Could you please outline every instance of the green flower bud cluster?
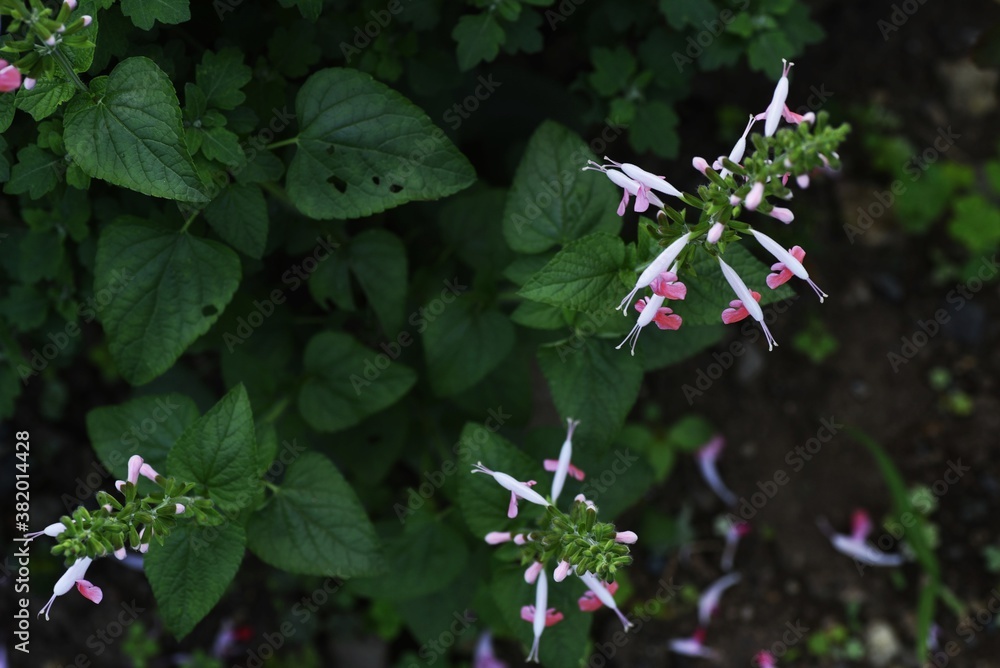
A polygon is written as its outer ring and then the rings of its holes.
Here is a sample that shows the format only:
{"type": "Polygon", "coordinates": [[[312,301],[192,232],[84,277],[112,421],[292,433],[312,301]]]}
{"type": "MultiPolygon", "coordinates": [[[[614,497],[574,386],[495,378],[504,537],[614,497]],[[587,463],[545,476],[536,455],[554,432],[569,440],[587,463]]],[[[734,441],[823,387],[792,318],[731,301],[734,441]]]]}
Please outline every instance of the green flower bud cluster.
{"type": "Polygon", "coordinates": [[[85,66],[73,67],[89,59],[76,56],[72,51],[93,49],[95,45],[90,38],[89,32],[83,32],[92,22],[92,17],[81,15],[74,18],[73,14],[77,5],[75,1],[63,2],[57,10],[45,6],[41,0],[28,0],[27,6],[22,0],[0,0],[0,17],[9,15],[10,21],[4,21],[8,37],[0,48],[0,53],[11,55],[7,59],[27,77],[33,79],[56,78],[55,71],[60,68],[66,76],[77,84],[76,72],[86,70],[85,66]]]}
{"type": "Polygon", "coordinates": [[[556,563],[567,562],[574,566],[577,573],[589,572],[606,581],[612,581],[618,570],[632,563],[628,545],[614,541],[617,532],[613,524],[598,521],[597,507],[590,502],[575,500],[568,515],[552,505],[548,506],[543,520],[548,523],[548,528],[531,532],[524,547],[524,563],[539,562],[545,563],[552,558],[556,563]]]}
{"type": "Polygon", "coordinates": [[[139,496],[137,486],[127,481],[122,488],[125,498],[124,504],[108,492],[100,491],[95,494],[100,507],[92,512],[81,506],[76,509],[71,516],[62,516],[59,521],[67,528],[57,536],[58,544],[51,549],[54,555],[63,555],[68,565],[83,557],[96,558],[119,552],[127,546],[134,550],[145,552],[154,537],[161,546],[172,529],[181,522],[192,521],[200,525],[217,525],[223,523],[223,518],[210,499],[189,495],[195,484],[180,482],[172,478],[157,476],[156,483],[160,489],[145,496],[139,496]],[[178,503],[184,508],[183,514],[177,514],[178,503]]]}

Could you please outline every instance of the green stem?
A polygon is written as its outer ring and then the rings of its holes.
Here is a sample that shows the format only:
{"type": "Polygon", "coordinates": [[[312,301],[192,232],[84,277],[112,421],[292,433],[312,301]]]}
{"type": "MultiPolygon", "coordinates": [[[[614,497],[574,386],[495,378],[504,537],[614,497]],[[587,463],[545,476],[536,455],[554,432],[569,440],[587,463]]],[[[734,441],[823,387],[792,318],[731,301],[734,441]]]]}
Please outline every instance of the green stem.
{"type": "Polygon", "coordinates": [[[179,233],[184,235],[192,223],[197,217],[200,212],[199,210],[196,210],[188,217],[179,233]]]}
{"type": "Polygon", "coordinates": [[[260,419],[260,424],[267,424],[275,421],[284,411],[290,403],[290,399],[288,396],[284,396],[277,401],[275,403],[260,419]]]}
{"type": "Polygon", "coordinates": [[[81,91],[85,93],[89,93],[88,89],[73,69],[72,65],[64,54],[56,47],[52,47],[51,52],[55,59],[60,65],[71,82],[81,91]]]}
{"type": "Polygon", "coordinates": [[[299,138],[298,136],[291,138],[274,142],[266,146],[265,145],[265,149],[270,150],[294,144],[298,144],[299,138]]]}

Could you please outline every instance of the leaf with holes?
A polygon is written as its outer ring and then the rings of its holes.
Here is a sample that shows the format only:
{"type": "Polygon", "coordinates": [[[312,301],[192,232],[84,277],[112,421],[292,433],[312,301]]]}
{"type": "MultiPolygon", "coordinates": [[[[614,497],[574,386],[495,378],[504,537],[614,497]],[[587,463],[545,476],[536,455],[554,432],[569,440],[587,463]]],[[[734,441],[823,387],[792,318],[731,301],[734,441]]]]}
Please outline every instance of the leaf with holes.
{"type": "Polygon", "coordinates": [[[241,271],[239,257],[226,246],[133,217],[124,217],[105,227],[98,242],[95,269],[94,294],[107,295],[110,301],[97,313],[108,337],[108,346],[119,373],[132,384],[141,385],[155,378],[171,367],[186,348],[212,326],[239,286],[241,271]]]}
{"type": "Polygon", "coordinates": [[[299,91],[296,101],[296,116],[301,124],[297,151],[288,171],[287,186],[292,200],[303,214],[319,219],[364,217],[415,200],[433,200],[447,196],[472,184],[476,178],[473,168],[446,136],[421,110],[404,97],[368,75],[355,70],[334,68],[314,73],[299,91]]]}

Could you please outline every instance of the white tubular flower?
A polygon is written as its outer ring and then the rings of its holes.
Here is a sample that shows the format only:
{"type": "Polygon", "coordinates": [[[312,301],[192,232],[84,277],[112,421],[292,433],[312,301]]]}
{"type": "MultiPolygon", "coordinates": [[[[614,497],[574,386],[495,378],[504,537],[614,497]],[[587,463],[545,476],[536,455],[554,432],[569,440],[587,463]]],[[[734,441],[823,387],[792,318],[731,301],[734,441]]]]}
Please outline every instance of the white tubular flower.
{"type": "Polygon", "coordinates": [[[538,505],[549,506],[549,502],[537,492],[531,489],[529,485],[523,482],[518,481],[506,473],[493,471],[485,467],[481,462],[477,462],[476,468],[472,469],[472,473],[482,472],[492,476],[496,482],[506,489],[510,491],[512,495],[511,505],[514,513],[512,515],[509,509],[508,516],[512,518],[516,515],[516,499],[521,498],[538,505]]]}
{"type": "Polygon", "coordinates": [[[620,166],[621,170],[630,178],[638,182],[647,188],[661,192],[674,197],[680,197],[682,193],[663,178],[645,170],[633,164],[623,162],[620,166]]]}
{"type": "Polygon", "coordinates": [[[42,535],[46,535],[52,537],[57,537],[66,530],[66,526],[59,522],[49,525],[42,530],[41,531],[25,534],[25,542],[29,543],[36,538],[42,535]]]}
{"type": "Polygon", "coordinates": [[[619,609],[613,596],[603,582],[589,572],[581,574],[577,573],[578,576],[590,590],[596,595],[597,599],[607,607],[613,610],[616,614],[626,630],[634,626],[619,609]]]}
{"type": "Polygon", "coordinates": [[[769,137],[773,135],[784,112],[789,87],[788,74],[794,63],[790,63],[783,59],[783,71],[778,83],[773,94],[772,101],[764,113],[765,127],[765,136],[769,137]]]}
{"type": "Polygon", "coordinates": [[[782,266],[779,271],[788,270],[795,276],[807,282],[817,295],[822,303],[827,296],[811,279],[808,272],[798,258],[768,236],[755,230],[751,230],[752,234],[763,247],[775,257],[782,266]]]}
{"type": "Polygon", "coordinates": [[[702,626],[707,626],[712,616],[718,609],[722,593],[739,582],[741,578],[740,573],[730,573],[712,583],[703,593],[699,599],[699,624],[702,626]]]}
{"type": "Polygon", "coordinates": [[[527,662],[532,662],[539,663],[539,652],[540,638],[546,626],[546,622],[548,606],[548,586],[547,577],[543,568],[538,576],[536,588],[535,613],[532,621],[534,638],[533,644],[530,652],[527,658],[527,662]]]}
{"type": "MultiPolygon", "coordinates": [[[[639,290],[649,286],[660,274],[668,271],[690,240],[691,234],[686,233],[673,242],[665,249],[649,264],[636,281],[635,286],[615,310],[623,309],[632,299],[639,290]]],[[[622,314],[627,316],[627,310],[622,314]]]]}
{"type": "MultiPolygon", "coordinates": [[[[746,138],[755,121],[755,117],[750,115],[748,123],[742,135],[729,154],[728,159],[734,163],[739,164],[743,159],[746,147],[746,138]]],[[[720,173],[720,177],[724,178],[732,172],[724,168],[720,173]]]]}
{"type": "Polygon", "coordinates": [[[572,451],[572,438],[575,428],[579,425],[580,421],[567,418],[567,434],[561,449],[552,485],[552,502],[556,503],[562,490],[571,465],[572,451]]]}
{"type": "MultiPolygon", "coordinates": [[[[49,618],[49,612],[56,598],[65,594],[71,590],[78,582],[86,582],[84,579],[86,572],[93,560],[89,557],[83,557],[73,563],[54,585],[52,596],[38,614],[40,615],[44,614],[47,621],[49,618]]],[[[87,597],[93,601],[96,596],[92,594],[87,597]]]]}
{"type": "Polygon", "coordinates": [[[718,262],[725,278],[741,301],[743,306],[752,317],[759,323],[765,334],[767,339],[770,352],[777,343],[771,334],[765,322],[761,308],[745,284],[735,271],[719,257],[718,262]]]}

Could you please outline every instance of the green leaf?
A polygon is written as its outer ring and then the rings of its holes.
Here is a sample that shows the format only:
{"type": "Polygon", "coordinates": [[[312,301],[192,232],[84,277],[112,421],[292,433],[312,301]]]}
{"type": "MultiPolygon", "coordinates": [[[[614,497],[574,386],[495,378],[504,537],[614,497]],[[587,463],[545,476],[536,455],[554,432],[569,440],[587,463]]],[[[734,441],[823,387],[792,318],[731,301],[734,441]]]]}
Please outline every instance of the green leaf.
{"type": "Polygon", "coordinates": [[[451,303],[445,303],[439,316],[429,307],[424,308],[428,315],[426,328],[422,334],[431,385],[436,395],[447,396],[469,388],[483,378],[505,358],[512,348],[515,340],[514,329],[508,318],[497,310],[483,310],[470,296],[459,296],[451,303]]]}
{"type": "MultiPolygon", "coordinates": [[[[692,264],[696,275],[683,280],[688,288],[687,298],[671,307],[683,317],[684,327],[692,325],[718,325],[721,321],[721,313],[736,296],[723,275],[716,259],[701,253],[692,264]]],[[[795,293],[787,284],[773,291],[766,284],[766,277],[770,272],[769,265],[755,258],[743,245],[729,244],[725,250],[724,261],[732,267],[751,291],[760,292],[762,306],[782,300],[795,298],[795,293]]]]}
{"type": "Polygon", "coordinates": [[[454,248],[456,254],[461,261],[481,275],[489,275],[500,271],[512,261],[514,255],[507,248],[502,235],[502,217],[507,190],[496,188],[491,188],[478,184],[450,198],[442,207],[437,219],[445,243],[454,248]],[[470,225],[468,221],[477,221],[477,225],[470,225]]]}
{"type": "Polygon", "coordinates": [[[211,160],[216,160],[232,168],[241,168],[246,162],[246,156],[241,146],[238,136],[222,126],[199,130],[202,137],[201,150],[205,157],[211,160]]]}
{"type": "Polygon", "coordinates": [[[189,0],[121,0],[121,9],[123,14],[131,19],[135,26],[146,31],[151,30],[156,21],[165,24],[179,24],[190,20],[189,0]]]}
{"type": "MultiPolygon", "coordinates": [[[[652,371],[673,365],[690,358],[702,351],[715,345],[723,339],[726,329],[720,320],[717,324],[693,325],[685,322],[679,330],[663,332],[650,328],[640,336],[636,348],[638,358],[645,372],[652,371]]],[[[675,310],[681,310],[683,301],[668,305],[675,310]]]]}
{"type": "Polygon", "coordinates": [[[395,601],[406,600],[440,591],[460,573],[466,564],[468,553],[463,536],[446,524],[437,520],[427,512],[422,512],[413,517],[407,517],[401,532],[398,523],[391,521],[398,534],[385,541],[386,567],[392,578],[380,577],[358,579],[352,582],[352,588],[371,598],[383,598],[395,601]]]}
{"type": "Polygon", "coordinates": [[[0,132],[4,132],[11,126],[15,112],[15,97],[8,95],[0,95],[0,132]]]}
{"type": "Polygon", "coordinates": [[[528,299],[539,302],[594,314],[608,314],[619,304],[624,293],[623,286],[619,276],[625,260],[625,246],[619,237],[604,233],[595,233],[570,242],[521,288],[519,294],[528,299]]]}
{"type": "Polygon", "coordinates": [[[252,69],[244,63],[244,55],[236,48],[225,48],[216,53],[205,51],[202,61],[196,68],[196,84],[204,93],[207,105],[218,109],[231,110],[243,103],[247,96],[240,90],[252,80],[252,69]]]}
{"type": "Polygon", "coordinates": [[[29,331],[41,326],[45,321],[48,314],[48,300],[45,294],[35,287],[24,285],[16,285],[11,287],[7,295],[0,299],[0,313],[13,327],[22,332],[29,331]]]}
{"type": "Polygon", "coordinates": [[[554,403],[563,419],[570,417],[587,421],[588,431],[596,441],[602,444],[610,443],[622,426],[627,415],[637,399],[643,375],[640,364],[624,350],[617,350],[609,340],[588,338],[574,343],[539,348],[538,358],[541,369],[548,382],[554,403]]]}
{"type": "Polygon", "coordinates": [[[33,144],[29,145],[18,151],[17,160],[11,171],[11,177],[4,187],[4,192],[13,195],[27,193],[31,199],[39,199],[56,187],[59,182],[64,164],[63,160],[33,144]]]}
{"type": "Polygon", "coordinates": [[[980,195],[969,195],[959,198],[954,204],[954,214],[948,225],[948,231],[950,236],[966,245],[969,250],[974,253],[983,253],[995,248],[1000,241],[1000,210],[992,203],[980,195]]]}
{"type": "Polygon", "coordinates": [[[408,392],[416,381],[416,374],[412,369],[358,343],[348,335],[338,332],[323,332],[313,337],[305,349],[304,364],[307,376],[299,395],[299,408],[306,421],[316,430],[329,432],[338,431],[356,425],[364,419],[392,405],[408,392]]]}
{"type": "Polygon", "coordinates": [[[594,157],[585,142],[575,133],[552,121],[546,121],[536,130],[518,167],[505,206],[503,228],[505,240],[513,250],[523,253],[539,253],[559,244],[565,244],[590,232],[605,231],[616,235],[622,223],[616,213],[619,197],[617,188],[600,173],[582,172],[581,168],[594,157]]]}
{"type": "Polygon", "coordinates": [[[718,11],[710,0],[660,0],[659,4],[661,13],[666,17],[668,23],[676,30],[680,30],[689,25],[694,26],[699,29],[703,28],[703,23],[718,20],[718,11]]]}
{"type": "Polygon", "coordinates": [[[522,10],[517,20],[505,26],[505,38],[503,45],[505,53],[514,54],[521,52],[531,54],[540,52],[544,45],[544,38],[539,28],[542,24],[542,17],[537,11],[529,10],[522,10]]]}
{"type": "Polygon", "coordinates": [[[34,87],[30,90],[22,88],[18,90],[16,97],[16,107],[30,114],[35,121],[39,121],[53,114],[61,104],[71,99],[76,91],[76,87],[71,83],[66,81],[53,79],[42,79],[37,81],[34,87]]]}
{"type": "Polygon", "coordinates": [[[230,522],[215,526],[193,526],[188,522],[174,528],[162,546],[153,542],[144,560],[144,569],[156,599],[160,614],[167,628],[178,638],[186,636],[208,613],[222,597],[238,570],[245,552],[246,536],[243,528],[235,523],[230,522]]]}
{"type": "Polygon", "coordinates": [[[793,56],[795,52],[793,45],[789,43],[784,33],[777,31],[760,32],[752,38],[748,50],[748,59],[751,69],[765,72],[776,80],[780,78],[782,70],[782,58],[788,58],[793,56]]]}
{"type": "Polygon", "coordinates": [[[238,256],[226,246],[135,218],[122,218],[105,228],[98,242],[95,270],[94,293],[110,295],[110,303],[98,313],[108,338],[108,346],[119,372],[132,384],[141,385],[160,375],[169,368],[191,343],[208,330],[231,299],[238,286],[241,272],[238,256]]]}
{"type": "Polygon", "coordinates": [[[249,548],[266,563],[289,572],[343,578],[375,574],[384,567],[374,529],[352,488],[328,459],[316,453],[305,452],[290,464],[281,485],[263,508],[251,516],[247,526],[249,548]]]}
{"type": "Polygon", "coordinates": [[[671,104],[655,101],[649,101],[638,106],[634,120],[629,130],[629,139],[632,146],[636,151],[641,153],[651,151],[659,156],[670,159],[677,157],[679,146],[679,137],[676,131],[678,120],[671,104]]]}
{"type": "Polygon", "coordinates": [[[237,183],[231,183],[216,196],[204,211],[205,216],[212,228],[221,238],[241,252],[253,258],[260,259],[264,253],[268,231],[268,215],[266,201],[259,187],[255,185],[241,185],[237,183]]]}
{"type": "Polygon", "coordinates": [[[90,176],[152,196],[190,202],[207,202],[206,197],[184,142],[179,104],[171,80],[150,59],[134,56],[122,62],[106,77],[99,77],[91,83],[92,96],[80,95],[69,104],[65,114],[65,147],[75,162],[90,176]]]}
{"type": "Polygon", "coordinates": [[[162,472],[167,470],[167,460],[170,449],[185,430],[198,418],[199,412],[194,402],[185,395],[172,393],[163,395],[152,395],[135,398],[119,405],[94,408],[87,413],[86,420],[87,432],[94,450],[105,467],[118,479],[125,479],[127,475],[127,462],[130,456],[138,453],[154,469],[162,472]]]}
{"type": "Polygon", "coordinates": [[[319,17],[322,11],[323,4],[323,0],[280,0],[280,4],[284,7],[288,7],[297,6],[302,16],[310,21],[316,21],[319,17]]]}
{"type": "Polygon", "coordinates": [[[489,11],[480,14],[466,15],[462,16],[451,33],[452,38],[458,43],[457,52],[458,63],[460,71],[466,71],[473,68],[481,61],[492,62],[498,54],[500,47],[505,41],[505,31],[489,11]]]}
{"type": "Polygon", "coordinates": [[[403,327],[408,272],[406,249],[402,241],[390,232],[378,229],[370,229],[359,234],[351,240],[349,247],[349,260],[351,269],[379,320],[385,333],[391,338],[403,327]]]}
{"type": "Polygon", "coordinates": [[[554,330],[566,327],[568,323],[563,309],[532,301],[525,301],[517,306],[510,316],[511,321],[523,327],[545,330],[554,330]]]}
{"type": "Polygon", "coordinates": [[[588,80],[591,86],[603,97],[610,97],[623,90],[630,84],[631,79],[635,74],[637,65],[634,56],[623,46],[619,45],[613,49],[601,47],[592,48],[590,56],[595,71],[588,75],[588,80]]]}
{"type": "Polygon", "coordinates": [[[311,217],[322,219],[363,217],[415,200],[439,199],[469,186],[476,179],[472,166],[419,108],[390,88],[355,70],[334,68],[323,70],[312,75],[298,93],[295,111],[302,128],[296,153],[287,174],[288,193],[300,211],[311,217]]]}
{"type": "Polygon", "coordinates": [[[187,428],[169,452],[167,464],[170,475],[203,485],[208,496],[222,509],[239,511],[248,507],[260,484],[256,474],[256,435],[251,406],[245,389],[242,384],[232,389],[211,409],[187,428]]]}

